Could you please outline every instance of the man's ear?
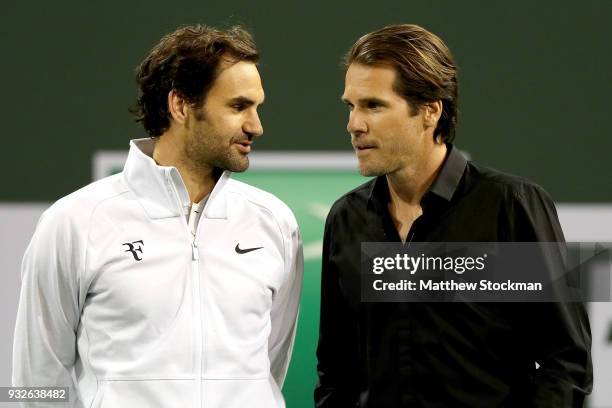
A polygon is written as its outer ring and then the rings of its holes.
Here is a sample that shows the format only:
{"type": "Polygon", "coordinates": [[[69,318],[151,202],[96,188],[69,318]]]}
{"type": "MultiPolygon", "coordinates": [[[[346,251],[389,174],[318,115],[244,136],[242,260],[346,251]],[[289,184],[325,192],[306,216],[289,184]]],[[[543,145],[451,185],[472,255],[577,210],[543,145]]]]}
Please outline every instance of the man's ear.
{"type": "Polygon", "coordinates": [[[443,108],[442,100],[438,100],[433,102],[429,102],[423,105],[424,118],[424,122],[427,127],[435,127],[437,124],[441,116],[443,108]]]}
{"type": "Polygon", "coordinates": [[[180,124],[184,125],[187,120],[188,111],[190,106],[173,88],[168,94],[167,100],[169,112],[173,120],[180,124]]]}

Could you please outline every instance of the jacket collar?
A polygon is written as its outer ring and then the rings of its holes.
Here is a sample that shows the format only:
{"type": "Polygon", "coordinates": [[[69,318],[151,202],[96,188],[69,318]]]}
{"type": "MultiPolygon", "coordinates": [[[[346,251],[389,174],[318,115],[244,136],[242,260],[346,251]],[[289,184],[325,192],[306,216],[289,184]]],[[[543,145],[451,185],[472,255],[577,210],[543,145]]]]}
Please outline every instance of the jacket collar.
{"type": "MultiPolygon", "coordinates": [[[[189,208],[191,203],[187,190],[180,174],[174,166],[161,166],[156,164],[152,157],[155,141],[149,138],[130,140],[130,148],[123,172],[123,178],[128,187],[135,195],[144,208],[150,218],[157,219],[184,216],[185,208],[189,208]]],[[[216,183],[206,202],[202,216],[206,218],[221,219],[227,218],[227,198],[223,191],[231,174],[229,171],[224,171],[216,183]]]]}

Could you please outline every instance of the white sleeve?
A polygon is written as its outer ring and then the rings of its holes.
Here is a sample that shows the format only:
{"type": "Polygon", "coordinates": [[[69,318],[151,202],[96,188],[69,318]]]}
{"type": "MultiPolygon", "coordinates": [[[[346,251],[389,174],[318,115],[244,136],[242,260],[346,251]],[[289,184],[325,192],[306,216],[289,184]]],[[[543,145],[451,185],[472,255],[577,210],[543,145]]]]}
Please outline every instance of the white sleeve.
{"type": "Polygon", "coordinates": [[[282,388],[289,364],[296,332],[298,312],[302,286],[304,262],[303,257],[302,243],[299,229],[296,224],[290,236],[286,251],[288,275],[286,280],[274,297],[271,313],[271,332],[269,340],[269,356],[271,367],[271,373],[277,385],[282,388]]]}
{"type": "MultiPolygon", "coordinates": [[[[14,337],[12,382],[13,386],[29,387],[40,386],[69,387],[70,404],[54,403],[54,406],[81,407],[72,376],[76,353],[76,332],[79,321],[78,291],[77,272],[81,267],[77,240],[73,233],[68,217],[58,217],[56,212],[53,217],[46,212],[40,219],[32,239],[25,253],[22,264],[22,282],[14,337]]],[[[22,403],[22,406],[40,406],[40,403],[22,403]]]]}

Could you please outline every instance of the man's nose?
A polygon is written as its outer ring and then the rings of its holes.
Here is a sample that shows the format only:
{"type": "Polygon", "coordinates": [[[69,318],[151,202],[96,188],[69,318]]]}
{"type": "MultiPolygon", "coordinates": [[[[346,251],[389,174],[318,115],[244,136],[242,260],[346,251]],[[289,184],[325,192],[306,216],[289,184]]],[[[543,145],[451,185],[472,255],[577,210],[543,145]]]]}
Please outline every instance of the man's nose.
{"type": "Polygon", "coordinates": [[[352,135],[362,134],[367,132],[367,127],[366,123],[363,119],[360,114],[354,110],[349,113],[349,118],[346,129],[352,135]]]}
{"type": "Polygon", "coordinates": [[[256,111],[254,114],[250,116],[243,126],[243,131],[249,135],[255,137],[260,137],[263,133],[263,128],[259,117],[256,111]]]}

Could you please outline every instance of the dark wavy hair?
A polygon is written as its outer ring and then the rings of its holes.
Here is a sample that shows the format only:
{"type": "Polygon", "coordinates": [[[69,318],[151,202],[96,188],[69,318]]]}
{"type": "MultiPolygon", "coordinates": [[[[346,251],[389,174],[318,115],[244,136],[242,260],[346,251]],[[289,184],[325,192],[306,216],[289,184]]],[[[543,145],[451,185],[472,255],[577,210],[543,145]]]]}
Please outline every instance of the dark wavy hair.
{"type": "Polygon", "coordinates": [[[232,27],[225,31],[202,25],[194,25],[181,28],[165,36],[161,40],[149,53],[136,70],[136,79],[139,89],[139,95],[135,107],[129,110],[141,124],[150,137],[159,137],[170,127],[170,115],[167,102],[168,93],[173,90],[196,109],[201,107],[218,74],[221,61],[226,59],[232,62],[248,61],[256,64],[259,60],[259,53],[252,37],[248,32],[239,26],[232,27]]]}
{"type": "Polygon", "coordinates": [[[442,100],[443,110],[434,133],[434,139],[440,136],[442,141],[452,142],[455,136],[455,129],[457,122],[457,107],[458,93],[457,68],[450,50],[439,37],[419,26],[410,24],[403,24],[385,27],[367,34],[358,39],[342,61],[346,70],[352,62],[372,66],[392,66],[397,74],[393,89],[408,102],[413,115],[417,113],[417,109],[426,103],[442,100]]]}

